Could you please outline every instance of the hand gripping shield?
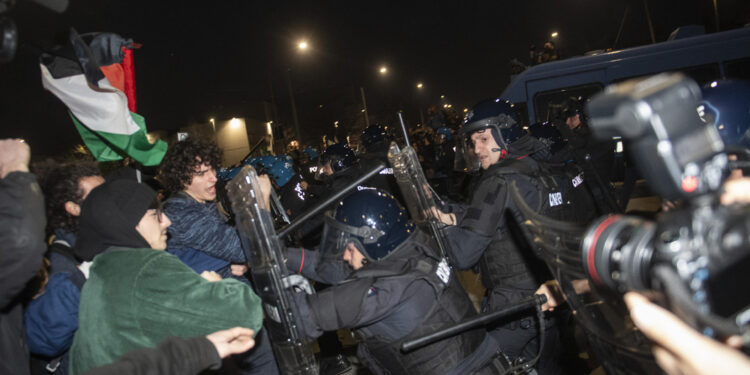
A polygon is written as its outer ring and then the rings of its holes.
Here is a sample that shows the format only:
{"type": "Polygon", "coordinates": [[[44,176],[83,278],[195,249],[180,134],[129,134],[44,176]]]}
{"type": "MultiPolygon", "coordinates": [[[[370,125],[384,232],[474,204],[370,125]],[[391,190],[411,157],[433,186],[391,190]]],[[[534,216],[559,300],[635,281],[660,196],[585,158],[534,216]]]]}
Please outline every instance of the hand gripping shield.
{"type": "Polygon", "coordinates": [[[236,220],[236,224],[246,256],[250,263],[250,269],[255,289],[262,300],[267,318],[264,325],[268,333],[281,374],[318,374],[318,370],[310,344],[305,342],[297,324],[303,317],[295,316],[299,310],[296,306],[294,295],[301,289],[312,294],[312,289],[306,279],[290,273],[285,267],[281,242],[274,229],[273,220],[268,211],[262,209],[259,201],[261,194],[260,185],[256,171],[250,166],[244,166],[241,171],[227,186],[228,195],[231,201],[236,220]]]}
{"type": "Polygon", "coordinates": [[[410,145],[401,150],[396,143],[392,141],[388,154],[388,158],[393,170],[394,175],[407,206],[411,218],[418,226],[432,235],[436,242],[440,256],[444,258],[448,255],[448,244],[440,228],[442,224],[436,215],[440,207],[439,198],[429,185],[415,151],[410,145]]]}
{"type": "Polygon", "coordinates": [[[584,224],[556,220],[540,214],[536,212],[526,204],[514,182],[510,188],[510,196],[522,217],[516,219],[529,245],[546,264],[562,289],[577,321],[586,332],[591,348],[604,367],[606,373],[619,374],[639,374],[660,372],[653,358],[648,340],[637,330],[628,316],[628,311],[620,299],[613,298],[604,290],[599,289],[590,283],[584,269],[580,247],[586,228],[584,224]]]}

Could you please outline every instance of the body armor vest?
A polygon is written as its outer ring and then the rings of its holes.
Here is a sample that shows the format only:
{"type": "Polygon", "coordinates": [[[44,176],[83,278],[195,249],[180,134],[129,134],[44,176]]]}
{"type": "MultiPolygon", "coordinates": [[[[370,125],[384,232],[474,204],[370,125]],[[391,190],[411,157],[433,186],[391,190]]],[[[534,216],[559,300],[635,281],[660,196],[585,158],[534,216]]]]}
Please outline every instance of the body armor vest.
{"type": "MultiPolygon", "coordinates": [[[[354,273],[354,278],[404,278],[408,280],[423,280],[433,288],[437,297],[428,312],[414,330],[398,340],[392,341],[386,340],[378,333],[388,329],[379,325],[390,323],[378,322],[358,330],[361,337],[360,344],[360,353],[370,365],[382,369],[391,374],[446,374],[477,349],[487,335],[484,329],[475,329],[426,346],[408,353],[403,353],[400,349],[403,342],[455,324],[476,314],[473,305],[445,261],[439,262],[421,254],[406,258],[401,257],[395,262],[388,260],[368,265],[365,269],[354,273]]],[[[420,246],[408,240],[404,245],[411,246],[420,246]]]]}
{"type": "MultiPolygon", "coordinates": [[[[534,255],[529,251],[524,252],[524,248],[519,247],[510,227],[512,219],[506,219],[506,225],[499,228],[480,260],[479,265],[482,282],[487,289],[529,289],[529,296],[535,289],[537,285],[529,265],[534,255]]],[[[507,195],[510,187],[514,181],[530,207],[539,212],[541,204],[541,190],[531,174],[534,170],[533,165],[528,167],[525,163],[514,160],[505,160],[486,170],[479,181],[478,186],[482,185],[483,180],[493,177],[501,177],[506,181],[505,188],[500,192],[507,195]]],[[[515,209],[509,195],[505,200],[505,207],[499,209],[515,209]]],[[[496,210],[500,208],[489,205],[483,209],[496,210]]]]}

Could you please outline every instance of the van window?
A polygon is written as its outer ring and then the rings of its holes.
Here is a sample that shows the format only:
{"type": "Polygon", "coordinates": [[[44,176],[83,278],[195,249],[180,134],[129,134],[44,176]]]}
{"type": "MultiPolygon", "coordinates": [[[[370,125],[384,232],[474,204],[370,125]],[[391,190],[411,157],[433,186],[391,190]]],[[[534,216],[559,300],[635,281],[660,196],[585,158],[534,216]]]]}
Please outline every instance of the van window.
{"type": "Polygon", "coordinates": [[[599,83],[590,83],[582,85],[541,92],[537,93],[534,97],[534,106],[536,122],[547,121],[553,121],[561,118],[562,105],[568,99],[572,97],[579,97],[584,101],[603,89],[603,85],[599,83]]]}
{"type": "Polygon", "coordinates": [[[528,110],[526,102],[516,102],[518,103],[514,103],[514,106],[521,119],[521,123],[527,125],[531,123],[529,123],[528,114],[528,110]]]}
{"type": "Polygon", "coordinates": [[[713,63],[711,64],[696,66],[677,70],[693,79],[697,82],[700,87],[715,80],[721,78],[718,64],[713,63]]]}
{"type": "Polygon", "coordinates": [[[750,80],[750,58],[736,59],[738,60],[727,61],[725,64],[725,69],[726,77],[730,79],[739,79],[750,80]]]}

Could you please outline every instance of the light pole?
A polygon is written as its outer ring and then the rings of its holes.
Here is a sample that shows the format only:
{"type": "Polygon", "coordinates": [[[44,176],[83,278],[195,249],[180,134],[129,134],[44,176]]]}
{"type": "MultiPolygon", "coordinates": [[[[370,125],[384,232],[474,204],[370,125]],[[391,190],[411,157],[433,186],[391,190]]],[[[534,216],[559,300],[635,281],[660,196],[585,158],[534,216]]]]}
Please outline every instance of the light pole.
{"type": "Polygon", "coordinates": [[[365,125],[367,127],[369,127],[369,119],[368,115],[366,98],[365,94],[364,87],[360,87],[360,91],[362,99],[363,105],[362,113],[363,112],[364,113],[365,125]]]}
{"type": "Polygon", "coordinates": [[[293,123],[295,128],[295,132],[297,139],[301,139],[301,135],[299,125],[297,111],[292,87],[291,78],[290,67],[286,71],[286,75],[290,99],[292,110],[293,123]]]}
{"type": "Polygon", "coordinates": [[[416,86],[418,92],[417,94],[418,96],[417,101],[420,118],[420,123],[425,126],[425,120],[424,115],[422,109],[422,95],[421,95],[424,86],[422,82],[418,82],[416,86]]]}

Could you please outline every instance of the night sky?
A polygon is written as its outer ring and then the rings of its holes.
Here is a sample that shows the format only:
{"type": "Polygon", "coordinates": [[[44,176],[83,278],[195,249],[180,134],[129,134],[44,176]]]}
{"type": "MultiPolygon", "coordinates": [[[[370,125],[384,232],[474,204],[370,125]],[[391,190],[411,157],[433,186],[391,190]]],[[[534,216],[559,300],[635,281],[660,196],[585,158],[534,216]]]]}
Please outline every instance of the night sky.
{"type": "MultiPolygon", "coordinates": [[[[292,125],[287,78],[291,79],[304,140],[333,132],[333,121],[340,121],[342,133],[353,124],[361,104],[359,86],[365,89],[371,121],[393,121],[397,109],[402,109],[411,125],[419,121],[419,110],[438,102],[441,94],[457,108],[467,107],[482,99],[499,95],[509,81],[509,62],[513,57],[527,63],[530,44],[540,48],[554,30],[560,34],[556,44],[563,57],[577,56],[589,50],[630,47],[651,42],[643,0],[357,1],[254,1],[246,0],[186,1],[156,0],[73,0],[65,13],[59,15],[28,1],[22,0],[7,14],[19,26],[20,44],[15,61],[0,66],[0,137],[27,138],[35,155],[52,155],[81,142],[61,102],[41,87],[38,60],[39,53],[65,41],[71,26],[79,32],[114,32],[144,45],[135,54],[138,112],[145,116],[149,130],[174,130],[192,123],[246,116],[266,121],[261,102],[275,103],[274,119],[292,125]],[[295,44],[303,38],[309,41],[311,49],[302,55],[295,44]],[[624,15],[625,21],[618,44],[614,45],[624,15]],[[377,72],[385,64],[390,72],[384,77],[377,72]],[[424,82],[424,90],[416,90],[416,82],[424,82]]],[[[648,0],[656,41],[663,41],[679,25],[704,24],[708,33],[716,30],[712,0],[648,0]]],[[[750,21],[750,3],[740,0],[718,0],[721,30],[739,27],[750,21]]]]}

